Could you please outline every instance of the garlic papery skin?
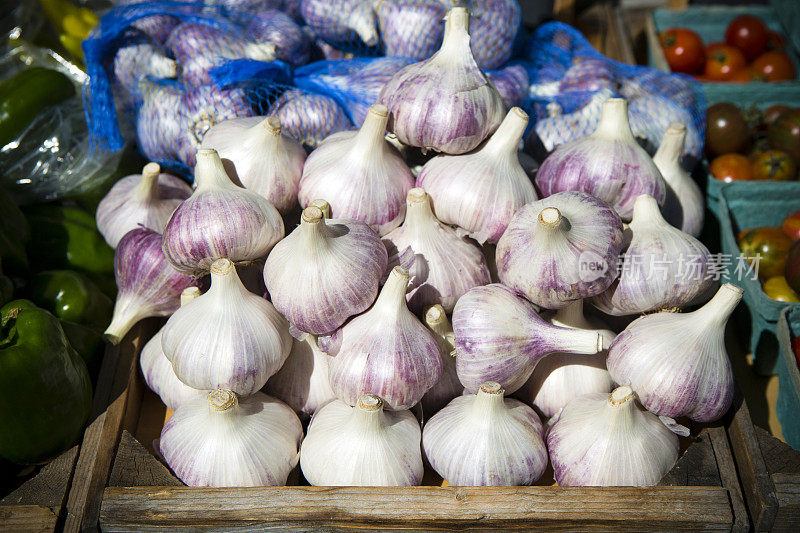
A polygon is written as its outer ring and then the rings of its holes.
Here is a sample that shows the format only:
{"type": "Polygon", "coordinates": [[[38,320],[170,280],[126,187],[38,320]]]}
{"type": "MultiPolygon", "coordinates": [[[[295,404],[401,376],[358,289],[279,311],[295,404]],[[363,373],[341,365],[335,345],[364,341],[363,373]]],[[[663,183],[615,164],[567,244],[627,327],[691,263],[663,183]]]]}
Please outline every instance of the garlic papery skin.
{"type": "Polygon", "coordinates": [[[596,354],[604,348],[602,336],[596,331],[585,331],[552,325],[540,318],[533,306],[510,289],[499,283],[471,289],[457,303],[453,314],[452,321],[455,336],[456,366],[459,379],[469,393],[475,393],[484,381],[497,381],[509,395],[520,388],[528,379],[539,361],[549,354],[557,351],[581,354],[596,354]]]}
{"type": "Polygon", "coordinates": [[[352,319],[326,339],[320,339],[320,347],[332,357],[330,368],[331,387],[338,398],[353,406],[362,394],[375,394],[383,400],[387,409],[396,410],[408,409],[420,401],[425,393],[437,383],[442,373],[441,347],[433,333],[425,327],[407,307],[405,297],[409,279],[408,270],[396,265],[392,270],[376,301],[368,311],[352,319]]]}
{"type": "Polygon", "coordinates": [[[304,167],[299,190],[299,200],[302,207],[307,207],[312,200],[323,197],[330,204],[333,218],[355,219],[373,227],[382,236],[400,225],[405,213],[405,197],[414,184],[414,177],[397,150],[385,140],[387,113],[386,107],[378,104],[371,106],[361,129],[337,133],[326,138],[309,156],[304,167]]]}
{"type": "Polygon", "coordinates": [[[276,116],[239,118],[223,121],[211,127],[203,138],[201,147],[215,149],[218,153],[231,179],[240,183],[247,189],[255,192],[265,198],[282,213],[290,211],[297,203],[298,186],[307,154],[301,144],[281,133],[281,122],[276,116]]]}
{"type": "Polygon", "coordinates": [[[643,195],[637,198],[634,208],[633,219],[629,225],[630,243],[625,253],[619,278],[604,292],[593,299],[594,305],[607,314],[618,315],[638,314],[656,310],[685,307],[704,293],[713,281],[707,274],[710,252],[700,241],[667,223],[661,215],[657,202],[650,195],[643,195]]]}
{"type": "Polygon", "coordinates": [[[723,416],[731,405],[734,389],[733,373],[724,342],[724,331],[728,319],[742,297],[742,288],[727,282],[721,287],[713,298],[701,308],[691,313],[663,312],[647,315],[636,320],[621,332],[609,348],[607,366],[614,382],[633,388],[644,407],[657,415],[675,419],[684,416],[699,422],[712,422],[723,416]]]}
{"type": "Polygon", "coordinates": [[[234,185],[230,180],[216,151],[212,149],[200,149],[197,153],[197,163],[195,167],[195,180],[196,188],[192,195],[179,206],[172,215],[164,230],[164,253],[175,269],[181,272],[197,275],[207,272],[215,260],[225,258],[237,263],[244,263],[266,257],[269,251],[284,235],[284,226],[280,214],[271,203],[256,193],[234,185]]]}
{"type": "Polygon", "coordinates": [[[464,388],[458,378],[455,360],[455,339],[451,324],[442,306],[437,304],[428,308],[424,314],[424,323],[434,334],[441,346],[442,374],[436,384],[426,392],[421,401],[424,416],[428,418],[440,410],[452,400],[463,393],[464,388]]]}
{"type": "Polygon", "coordinates": [[[394,75],[381,91],[379,101],[387,106],[390,114],[389,128],[404,144],[451,154],[465,153],[475,148],[498,127],[502,120],[505,109],[500,95],[477,65],[470,49],[470,38],[468,33],[469,15],[466,8],[454,7],[446,16],[444,36],[441,48],[429,59],[407,66],[394,75]]]}
{"type": "Polygon", "coordinates": [[[328,369],[330,362],[330,356],[320,350],[313,335],[302,333],[299,338],[294,339],[292,348],[286,361],[279,371],[268,380],[265,386],[265,392],[285,402],[302,418],[312,415],[321,407],[336,398],[330,386],[328,369]]]}
{"type": "Polygon", "coordinates": [[[162,250],[162,237],[159,233],[145,228],[139,227],[128,232],[119,242],[115,251],[114,262],[115,277],[118,291],[111,322],[105,332],[106,339],[116,345],[139,320],[149,317],[169,316],[179,307],[181,291],[190,286],[197,286],[199,281],[175,270],[167,260],[162,250]]]}
{"type": "Polygon", "coordinates": [[[424,472],[420,447],[421,433],[419,423],[409,410],[392,411],[384,410],[384,402],[376,395],[366,394],[358,399],[357,404],[353,407],[342,401],[336,400],[322,407],[312,419],[300,451],[300,464],[304,477],[313,486],[412,486],[420,484],[424,472]]]}
{"type": "Polygon", "coordinates": [[[273,304],[289,321],[302,331],[314,334],[327,334],[341,326],[348,317],[361,313],[374,302],[387,262],[387,252],[377,234],[366,224],[355,220],[341,219],[326,220],[319,208],[311,206],[303,211],[300,225],[274,248],[267,259],[264,270],[264,279],[273,304]]]}
{"type": "Polygon", "coordinates": [[[166,462],[179,479],[191,487],[240,487],[285,485],[289,474],[298,463],[298,449],[303,433],[300,421],[291,409],[283,403],[260,392],[243,398],[228,390],[214,390],[206,395],[187,401],[178,408],[164,425],[159,442],[160,451],[166,462]]]}
{"type": "Polygon", "coordinates": [[[433,469],[453,486],[502,486],[531,485],[541,476],[548,464],[548,457],[542,437],[542,424],[533,409],[517,400],[505,398],[503,390],[497,382],[487,382],[480,386],[476,395],[471,394],[456,398],[429,420],[424,426],[422,443],[425,454],[433,469]]]}
{"type": "Polygon", "coordinates": [[[637,405],[635,395],[629,387],[621,386],[610,393],[591,393],[572,400],[561,413],[559,418],[548,430],[546,440],[555,479],[559,486],[651,486],[658,483],[677,461],[679,449],[678,437],[660,421],[658,417],[637,405]]]}
{"type": "Polygon", "coordinates": [[[653,162],[661,173],[666,183],[666,197],[662,209],[663,216],[670,224],[695,237],[699,236],[702,230],[704,221],[705,206],[702,192],[697,184],[681,165],[681,156],[683,152],[687,129],[685,125],[678,123],[672,123],[666,130],[656,153],[653,157],[653,162]]]}
{"type": "Polygon", "coordinates": [[[160,172],[160,166],[156,163],[149,163],[143,167],[141,175],[131,175],[118,180],[99,204],[96,213],[97,226],[106,241],[114,249],[122,237],[129,231],[136,228],[140,225],[161,233],[174,210],[192,194],[191,187],[178,177],[160,172]]]}
{"type": "MultiPolygon", "coordinates": [[[[580,355],[564,353],[554,353],[547,356],[538,363],[528,381],[516,392],[515,397],[533,406],[545,417],[550,418],[554,416],[573,399],[582,395],[595,392],[610,393],[614,384],[605,365],[607,350],[592,355],[580,355]]],[[[583,302],[578,300],[545,318],[553,325],[575,329],[596,331],[603,337],[603,346],[609,346],[617,335],[603,325],[587,320],[583,314],[583,302]]]]}
{"type": "Polygon", "coordinates": [[[619,98],[610,98],[602,104],[601,118],[595,132],[586,137],[560,145],[543,162],[536,176],[536,183],[540,191],[546,197],[562,191],[580,191],[594,195],[608,205],[614,208],[623,220],[627,221],[631,219],[634,201],[640,194],[650,194],[662,205],[666,195],[666,184],[660,172],[647,152],[638,145],[630,129],[627,102],[619,98]]]}
{"type": "Polygon", "coordinates": [[[609,287],[617,275],[617,261],[624,242],[622,221],[613,210],[591,195],[579,192],[562,192],[524,206],[517,212],[497,245],[496,260],[498,275],[502,283],[524,295],[532,302],[544,308],[555,309],[565,307],[573,301],[599,294],[609,287]]]}
{"type": "MultiPolygon", "coordinates": [[[[200,395],[206,395],[209,391],[196,389],[186,385],[178,379],[173,370],[171,362],[167,359],[162,350],[161,342],[163,327],[144,345],[140,355],[140,365],[145,381],[150,389],[158,395],[166,406],[173,411],[186,401],[200,395]]],[[[182,306],[200,296],[200,290],[196,287],[188,287],[182,292],[180,298],[182,306]]]]}
{"type": "Polygon", "coordinates": [[[389,265],[401,265],[409,271],[411,282],[406,296],[409,308],[415,312],[420,312],[427,306],[439,304],[448,312],[452,312],[456,302],[471,287],[488,284],[490,280],[488,268],[481,249],[458,235],[454,229],[441,223],[433,213],[428,195],[421,187],[409,190],[407,198],[406,217],[404,223],[382,239],[389,254],[389,265]]]}
{"type": "Polygon", "coordinates": [[[493,243],[498,241],[517,210],[524,205],[538,199],[533,184],[519,161],[518,146],[528,122],[528,115],[518,107],[511,109],[496,132],[478,150],[462,155],[440,155],[425,163],[417,178],[417,186],[425,189],[431,197],[436,216],[443,222],[459,226],[469,235],[482,244],[487,241],[493,243]]]}
{"type": "Polygon", "coordinates": [[[169,319],[163,329],[162,346],[165,356],[171,361],[176,377],[192,388],[211,390],[223,388],[244,396],[252,394],[262,388],[268,379],[280,369],[288,356],[292,343],[287,322],[268,301],[247,291],[241,282],[232,263],[226,259],[220,259],[211,266],[211,288],[201,296],[176,311],[169,319]]]}

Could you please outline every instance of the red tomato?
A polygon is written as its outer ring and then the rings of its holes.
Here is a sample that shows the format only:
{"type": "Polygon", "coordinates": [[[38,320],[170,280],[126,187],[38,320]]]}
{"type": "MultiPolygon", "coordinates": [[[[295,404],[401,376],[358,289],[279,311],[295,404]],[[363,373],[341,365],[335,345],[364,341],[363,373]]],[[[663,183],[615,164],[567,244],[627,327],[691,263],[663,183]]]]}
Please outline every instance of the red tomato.
{"type": "Polygon", "coordinates": [[[769,31],[767,37],[766,50],[776,50],[781,51],[785,50],[785,42],[783,36],[779,32],[773,31],[769,31]]]}
{"type": "Polygon", "coordinates": [[[765,53],[757,58],[752,64],[752,68],[756,71],[762,73],[768,82],[795,80],[796,76],[795,68],[790,58],[785,52],[775,51],[771,51],[765,53]]]}
{"type": "Polygon", "coordinates": [[[709,168],[710,173],[717,179],[726,182],[745,180],[753,180],[752,164],[749,159],[744,155],[733,153],[729,153],[717,157],[711,161],[709,168]]]}
{"type": "Polygon", "coordinates": [[[737,70],[742,69],[746,66],[746,60],[740,49],[730,46],[716,43],[707,47],[706,54],[706,61],[704,73],[706,78],[716,81],[726,81],[730,79],[737,70]]]}
{"type": "Polygon", "coordinates": [[[727,81],[733,82],[737,82],[748,83],[754,81],[764,81],[764,75],[756,71],[750,67],[746,67],[735,71],[732,75],[727,81]]]}
{"type": "Polygon", "coordinates": [[[747,60],[752,60],[764,52],[767,43],[768,35],[768,29],[762,19],[752,15],[743,15],[733,19],[726,29],[725,36],[725,40],[726,44],[735,47],[741,51],[747,60]]]}
{"type": "Polygon", "coordinates": [[[778,119],[783,112],[791,110],[790,106],[778,104],[769,107],[764,110],[763,117],[763,126],[768,127],[778,119]]]}
{"type": "Polygon", "coordinates": [[[781,225],[782,230],[793,242],[800,240],[800,209],[784,219],[781,225]]]}
{"type": "Polygon", "coordinates": [[[659,34],[659,40],[670,68],[674,72],[678,72],[690,74],[700,72],[705,62],[705,53],[702,41],[698,34],[691,30],[683,28],[671,28],[659,34]]]}

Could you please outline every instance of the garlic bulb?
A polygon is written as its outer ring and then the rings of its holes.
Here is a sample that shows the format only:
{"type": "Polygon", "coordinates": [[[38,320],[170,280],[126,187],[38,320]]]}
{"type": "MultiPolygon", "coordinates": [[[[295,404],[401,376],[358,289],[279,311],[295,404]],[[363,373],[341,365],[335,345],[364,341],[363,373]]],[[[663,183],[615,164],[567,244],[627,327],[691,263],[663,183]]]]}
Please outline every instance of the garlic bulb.
{"type": "Polygon", "coordinates": [[[616,213],[597,198],[582,192],[563,192],[524,206],[517,212],[497,245],[496,260],[499,279],[503,284],[523,294],[532,302],[544,308],[553,309],[565,307],[571,302],[598,294],[609,287],[617,275],[617,261],[623,245],[623,226],[616,213]]]}
{"type": "Polygon", "coordinates": [[[321,407],[336,398],[330,387],[328,367],[330,363],[330,357],[319,349],[313,336],[306,333],[298,332],[300,338],[295,338],[289,356],[281,369],[267,381],[264,391],[285,402],[301,417],[313,415],[321,407]]]}
{"type": "Polygon", "coordinates": [[[265,264],[264,279],[274,305],[289,321],[302,331],[315,334],[327,334],[342,325],[348,317],[361,313],[374,302],[382,276],[387,264],[387,254],[377,234],[366,224],[353,220],[341,219],[325,220],[319,207],[310,206],[303,211],[300,225],[273,249],[265,264]]]}
{"type": "Polygon", "coordinates": [[[149,163],[143,167],[141,175],[129,175],[117,181],[99,204],[96,213],[97,226],[106,241],[114,249],[122,237],[129,231],[136,228],[140,225],[161,233],[174,210],[192,193],[191,187],[178,177],[160,172],[160,166],[155,163],[149,163]]]}
{"type": "Polygon", "coordinates": [[[706,291],[713,282],[707,274],[710,251],[695,238],[670,225],[662,217],[655,199],[647,195],[641,195],[636,201],[629,229],[631,237],[630,243],[625,253],[620,276],[607,290],[593,299],[594,305],[607,314],[616,315],[638,314],[656,310],[687,306],[706,291]]]}
{"type": "Polygon", "coordinates": [[[383,88],[379,101],[387,106],[390,114],[389,129],[405,144],[452,154],[459,154],[471,151],[499,126],[504,112],[504,108],[500,95],[477,65],[470,49],[470,38],[468,33],[469,15],[466,8],[454,7],[447,15],[442,46],[431,58],[408,66],[399,71],[383,88]]]}
{"type": "Polygon", "coordinates": [[[423,432],[423,450],[432,467],[452,486],[502,486],[531,485],[541,476],[548,464],[548,457],[542,437],[542,424],[533,409],[517,400],[504,398],[504,391],[497,382],[486,382],[480,386],[476,395],[461,396],[453,400],[426,423],[423,432]]]}
{"type": "Polygon", "coordinates": [[[406,57],[418,61],[426,59],[433,55],[441,45],[443,32],[441,21],[447,13],[447,4],[439,0],[406,0],[402,2],[389,1],[377,3],[376,13],[380,30],[382,51],[388,56],[406,57]]]}
{"type": "Polygon", "coordinates": [[[213,390],[206,396],[193,399],[180,406],[163,426],[159,443],[160,451],[166,462],[179,479],[190,486],[232,487],[241,486],[268,486],[285,485],[289,474],[298,463],[298,449],[303,433],[300,421],[288,406],[277,400],[259,392],[247,397],[238,397],[229,390],[213,390]]]}
{"type": "Polygon", "coordinates": [[[414,188],[409,191],[407,198],[406,218],[402,226],[394,230],[384,237],[383,241],[389,254],[389,265],[399,264],[408,270],[412,280],[406,296],[409,308],[419,313],[427,306],[441,304],[445,311],[452,312],[456,302],[466,291],[475,286],[485,285],[490,282],[488,268],[480,248],[458,236],[455,230],[439,222],[431,210],[430,200],[424,189],[414,188]]]}
{"type": "Polygon", "coordinates": [[[300,451],[300,465],[305,478],[312,486],[411,486],[420,484],[424,472],[420,447],[421,433],[419,424],[409,410],[385,411],[383,401],[375,395],[365,394],[359,398],[355,407],[351,407],[344,402],[336,400],[322,407],[312,419],[300,451]]]}
{"type": "Polygon", "coordinates": [[[182,135],[182,121],[180,116],[181,100],[185,92],[183,88],[169,83],[152,80],[145,78],[139,82],[139,89],[142,95],[142,101],[138,109],[135,120],[137,145],[145,157],[152,161],[171,161],[177,158],[179,140],[182,135]]]}
{"type": "Polygon", "coordinates": [[[728,319],[742,297],[742,288],[726,282],[709,302],[696,311],[689,313],[660,312],[639,318],[626,328],[609,347],[607,362],[608,369],[615,382],[632,388],[646,408],[657,415],[673,418],[684,416],[699,422],[712,422],[722,417],[731,405],[734,389],[733,374],[730,361],[725,348],[724,331],[728,319]]]}
{"type": "Polygon", "coordinates": [[[425,189],[432,198],[436,216],[445,223],[457,225],[482,244],[486,241],[496,243],[519,208],[538,199],[533,184],[520,163],[517,152],[519,144],[528,122],[528,115],[519,108],[512,108],[495,133],[478,149],[467,154],[454,156],[442,155],[433,158],[424,165],[417,178],[417,186],[425,189]]]}
{"type": "Polygon", "coordinates": [[[281,122],[284,133],[302,144],[311,148],[315,148],[326,138],[334,133],[344,131],[354,126],[342,107],[333,98],[320,94],[293,89],[289,89],[280,95],[276,101],[269,107],[269,113],[275,115],[281,122]]]}
{"type": "Polygon", "coordinates": [[[433,332],[440,344],[442,364],[442,373],[440,379],[426,392],[421,401],[424,416],[429,417],[439,411],[452,400],[463,393],[464,388],[458,378],[455,360],[455,340],[452,327],[442,306],[437,304],[428,308],[424,314],[425,325],[433,332]]]}
{"type": "MultiPolygon", "coordinates": [[[[209,391],[196,389],[186,385],[178,379],[173,370],[171,362],[167,359],[162,350],[161,341],[164,328],[162,327],[143,347],[140,356],[140,365],[145,381],[150,389],[157,394],[168,408],[174,411],[184,402],[200,395],[206,395],[209,391]]],[[[200,290],[196,287],[187,287],[181,294],[181,305],[185,305],[189,302],[200,296],[200,290]]]]}
{"type": "Polygon", "coordinates": [[[276,116],[265,117],[252,117],[226,120],[211,127],[203,138],[201,147],[216,149],[231,179],[240,183],[247,189],[254,191],[266,199],[283,213],[290,211],[297,203],[298,186],[306,156],[306,152],[300,144],[287,136],[281,134],[281,122],[276,116]]]}
{"type": "Polygon", "coordinates": [[[681,161],[687,129],[685,125],[678,123],[672,123],[666,130],[656,153],[653,157],[653,162],[661,173],[666,183],[666,197],[662,209],[663,216],[670,224],[695,237],[699,236],[702,230],[704,219],[705,206],[702,192],[697,184],[682,167],[681,161]]]}
{"type": "Polygon", "coordinates": [[[369,47],[379,44],[379,37],[376,26],[376,16],[373,9],[373,2],[366,0],[300,0],[300,11],[304,20],[317,36],[332,44],[345,43],[359,39],[369,47]]]}
{"type": "Polygon", "coordinates": [[[115,251],[114,261],[115,277],[118,289],[112,320],[105,332],[105,337],[113,344],[118,344],[131,328],[141,319],[158,316],[169,316],[179,307],[181,291],[190,286],[198,285],[198,281],[175,270],[167,260],[162,250],[162,238],[160,234],[142,227],[129,231],[119,242],[115,251]]]}
{"type": "Polygon", "coordinates": [[[497,381],[509,395],[521,387],[530,376],[538,362],[548,354],[558,351],[580,354],[595,354],[603,349],[603,338],[597,331],[584,331],[556,326],[542,320],[531,305],[508,288],[498,283],[471,289],[457,302],[452,319],[455,336],[456,358],[456,367],[459,379],[467,391],[473,393],[486,381],[497,381]]]}
{"type": "MultiPolygon", "coordinates": [[[[542,415],[549,418],[554,416],[573,399],[582,395],[595,392],[610,393],[613,387],[613,381],[605,366],[606,350],[592,355],[580,355],[564,353],[554,353],[547,356],[538,363],[528,381],[516,393],[516,397],[536,407],[542,415]]],[[[583,300],[576,300],[566,307],[559,310],[547,318],[552,325],[582,330],[595,330],[603,337],[603,346],[609,346],[616,336],[614,332],[606,328],[603,324],[592,323],[583,316],[583,300]]]]}
{"type": "Polygon", "coordinates": [[[197,152],[197,165],[195,169],[196,188],[192,196],[181,204],[172,215],[164,230],[164,252],[173,267],[182,272],[193,274],[201,274],[207,271],[215,260],[225,258],[238,263],[264,258],[272,247],[284,236],[283,222],[277,210],[266,200],[254,192],[238,187],[231,182],[216,151],[212,149],[202,149],[197,152]]]}
{"type": "Polygon", "coordinates": [[[658,417],[637,405],[633,391],[624,386],[616,389],[611,393],[591,393],[572,400],[564,409],[558,419],[549,429],[546,440],[556,480],[559,486],[651,486],[657,484],[677,461],[679,448],[678,437],[661,422],[658,417]]]}
{"type": "Polygon", "coordinates": [[[407,409],[420,401],[426,391],[436,384],[442,373],[441,348],[436,338],[407,308],[405,298],[409,275],[406,269],[396,266],[391,272],[375,303],[368,311],[352,319],[326,339],[320,339],[320,347],[331,356],[330,375],[331,386],[337,397],[353,406],[362,394],[375,394],[385,402],[387,408],[394,410],[407,409]]]}
{"type": "Polygon", "coordinates": [[[564,191],[582,191],[593,195],[615,209],[623,220],[630,221],[634,201],[639,195],[650,194],[662,205],[666,195],[666,185],[663,177],[645,150],[638,145],[630,130],[627,101],[617,98],[610,98],[603,103],[600,121],[594,133],[584,138],[562,144],[544,160],[536,176],[536,184],[543,195],[547,196],[564,191]]]}
{"type": "Polygon", "coordinates": [[[211,287],[206,293],[176,311],[163,327],[162,346],[165,356],[171,361],[175,374],[182,382],[194,388],[210,390],[224,388],[244,396],[250,395],[263,387],[269,377],[278,371],[288,356],[292,341],[286,321],[268,301],[247,291],[241,282],[232,263],[226,259],[220,259],[213,264],[211,270],[211,287]]]}
{"type": "Polygon", "coordinates": [[[528,73],[524,66],[520,64],[513,64],[491,72],[486,72],[486,76],[495,87],[500,95],[505,106],[510,109],[516,106],[522,106],[527,97],[531,85],[528,73]]]}
{"type": "Polygon", "coordinates": [[[387,116],[386,107],[373,104],[360,130],[343,132],[327,137],[323,143],[309,155],[303,170],[299,191],[300,206],[307,207],[312,199],[323,198],[331,205],[333,217],[355,219],[370,225],[382,236],[401,224],[405,211],[405,196],[414,185],[414,178],[400,155],[384,138],[387,116]]]}

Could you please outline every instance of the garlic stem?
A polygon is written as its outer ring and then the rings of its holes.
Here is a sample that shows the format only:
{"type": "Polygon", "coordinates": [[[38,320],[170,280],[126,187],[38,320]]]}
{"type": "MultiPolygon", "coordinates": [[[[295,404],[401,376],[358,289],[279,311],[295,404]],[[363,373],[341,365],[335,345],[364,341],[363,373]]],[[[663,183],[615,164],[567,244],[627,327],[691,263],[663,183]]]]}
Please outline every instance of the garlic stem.
{"type": "Polygon", "coordinates": [[[325,219],[331,219],[331,209],[330,205],[326,200],[322,199],[317,199],[310,202],[309,207],[315,207],[321,210],[322,214],[325,219]]]}
{"type": "Polygon", "coordinates": [[[217,151],[213,149],[207,149],[203,148],[198,150],[196,154],[195,177],[196,191],[214,188],[216,186],[233,185],[228,177],[217,151]]]}
{"type": "Polygon", "coordinates": [[[409,273],[407,269],[401,266],[395,266],[390,273],[386,282],[381,290],[377,299],[374,305],[375,310],[381,308],[387,311],[396,312],[406,306],[406,302],[405,297],[407,290],[409,279],[409,273]]]}
{"type": "Polygon", "coordinates": [[[208,395],[209,405],[212,410],[218,412],[224,412],[230,410],[238,405],[238,400],[237,396],[233,391],[222,389],[218,389],[210,392],[208,395]]]}
{"type": "Polygon", "coordinates": [[[180,305],[183,306],[189,302],[195,299],[201,295],[200,289],[194,285],[183,290],[180,296],[180,305]]]}
{"type": "Polygon", "coordinates": [[[613,407],[619,407],[629,403],[629,402],[635,398],[634,393],[630,387],[624,386],[620,386],[612,391],[611,395],[609,397],[609,405],[613,407]]]}
{"type": "Polygon", "coordinates": [[[225,294],[232,295],[234,291],[246,291],[237,273],[234,265],[230,260],[223,258],[213,262],[210,269],[211,281],[211,287],[208,289],[207,294],[225,294]]]}
{"type": "Polygon", "coordinates": [[[382,414],[383,408],[383,401],[378,396],[371,394],[364,394],[359,399],[354,409],[353,423],[365,430],[374,430],[380,428],[383,423],[383,418],[382,414]]]}
{"type": "Polygon", "coordinates": [[[553,320],[558,325],[580,329],[591,329],[591,326],[586,319],[583,313],[583,300],[579,299],[573,301],[567,306],[557,310],[553,320]]]}
{"type": "Polygon", "coordinates": [[[474,402],[472,407],[474,415],[480,420],[490,422],[492,418],[496,413],[504,408],[504,391],[500,384],[496,382],[490,381],[482,384],[479,388],[474,402]]]}
{"type": "Polygon", "coordinates": [[[160,172],[160,167],[157,163],[151,162],[143,167],[141,179],[134,192],[134,197],[141,202],[151,202],[159,199],[158,186],[158,179],[160,172]]]}
{"type": "Polygon", "coordinates": [[[550,340],[552,344],[552,351],[562,351],[568,353],[588,355],[595,354],[605,349],[603,338],[601,334],[597,331],[572,329],[566,328],[552,328],[551,333],[550,340]]]}
{"type": "Polygon", "coordinates": [[[113,345],[117,345],[121,342],[125,335],[133,326],[137,322],[147,315],[141,312],[141,308],[145,303],[126,295],[120,294],[117,298],[114,309],[112,321],[104,333],[104,337],[113,345]]]}
{"type": "Polygon", "coordinates": [[[664,168],[671,165],[679,165],[680,159],[683,149],[686,132],[686,126],[680,123],[673,123],[669,125],[653,158],[654,162],[658,168],[664,168]]]}
{"type": "Polygon", "coordinates": [[[279,139],[281,135],[281,130],[282,126],[280,120],[277,116],[272,115],[268,117],[259,123],[254,126],[254,128],[262,128],[269,134],[271,139],[279,139]]]}
{"type": "Polygon", "coordinates": [[[710,327],[722,327],[726,324],[728,319],[742,298],[743,292],[742,288],[731,283],[724,283],[711,300],[702,307],[691,314],[704,321],[710,327]]]}
{"type": "Polygon", "coordinates": [[[508,153],[516,155],[521,140],[529,121],[529,116],[520,107],[513,107],[508,113],[498,128],[486,143],[483,149],[496,153],[508,153]]]}
{"type": "Polygon", "coordinates": [[[469,47],[470,39],[468,31],[469,23],[469,13],[466,7],[454,7],[448,13],[445,18],[445,26],[442,45],[439,51],[435,54],[437,58],[443,58],[451,54],[460,54],[464,47],[469,47]]]}
{"type": "Polygon", "coordinates": [[[413,232],[418,230],[429,231],[431,222],[436,220],[432,210],[429,197],[423,188],[412,188],[407,195],[407,205],[406,218],[404,224],[406,229],[413,232]]]}
{"type": "Polygon", "coordinates": [[[628,105],[627,101],[621,98],[609,98],[601,105],[601,115],[598,126],[592,136],[598,138],[602,138],[636,143],[635,139],[630,128],[628,113],[628,105]]]}
{"type": "Polygon", "coordinates": [[[648,224],[667,225],[661,214],[659,206],[656,200],[651,195],[644,194],[637,197],[634,204],[631,226],[643,224],[648,224]]]}
{"type": "Polygon", "coordinates": [[[301,217],[301,230],[306,238],[306,243],[310,250],[315,250],[327,246],[328,231],[324,218],[323,212],[320,208],[313,206],[309,206],[303,210],[301,217]]]}
{"type": "Polygon", "coordinates": [[[359,131],[354,138],[352,153],[357,154],[361,158],[371,155],[374,157],[380,157],[381,153],[381,146],[385,141],[385,133],[388,120],[388,110],[386,106],[381,104],[375,104],[370,107],[366,117],[359,131]]]}
{"type": "Polygon", "coordinates": [[[562,219],[561,212],[557,208],[553,207],[545,207],[540,213],[538,217],[540,223],[545,227],[549,229],[556,229],[560,226],[562,219]]]}
{"type": "Polygon", "coordinates": [[[439,303],[428,308],[424,316],[426,325],[439,336],[444,337],[448,334],[452,333],[452,327],[443,308],[439,303]]]}

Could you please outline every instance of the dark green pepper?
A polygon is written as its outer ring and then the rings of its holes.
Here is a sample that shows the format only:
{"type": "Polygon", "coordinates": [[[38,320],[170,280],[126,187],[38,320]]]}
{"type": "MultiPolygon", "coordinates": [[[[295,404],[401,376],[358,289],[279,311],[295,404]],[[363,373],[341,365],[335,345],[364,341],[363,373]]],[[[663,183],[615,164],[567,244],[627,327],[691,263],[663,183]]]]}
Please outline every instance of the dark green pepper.
{"type": "Polygon", "coordinates": [[[68,321],[88,326],[103,331],[109,326],[113,309],[113,303],[92,281],[82,274],[69,270],[55,270],[37,273],[32,277],[28,291],[29,298],[37,305],[51,312],[62,321],[68,321]]]}
{"type": "Polygon", "coordinates": [[[27,269],[28,263],[25,246],[30,236],[30,230],[26,218],[5,190],[0,188],[0,256],[9,270],[23,271],[27,269]]]}
{"type": "Polygon", "coordinates": [[[83,361],[70,345],[57,318],[46,311],[13,301],[0,308],[0,456],[15,463],[33,464],[45,462],[73,445],[81,435],[91,410],[92,390],[89,374],[83,361]]]}

